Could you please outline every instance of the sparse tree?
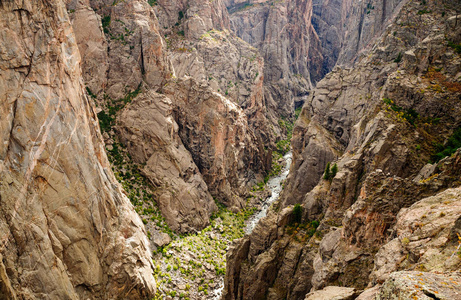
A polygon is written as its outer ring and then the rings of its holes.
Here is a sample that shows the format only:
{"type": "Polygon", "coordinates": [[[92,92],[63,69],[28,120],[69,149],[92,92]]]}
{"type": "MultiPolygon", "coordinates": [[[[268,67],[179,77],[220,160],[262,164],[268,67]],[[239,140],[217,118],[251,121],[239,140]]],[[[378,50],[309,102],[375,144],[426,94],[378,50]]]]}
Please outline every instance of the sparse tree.
{"type": "Polygon", "coordinates": [[[324,174],[323,179],[328,180],[329,180],[331,175],[330,170],[330,162],[328,162],[326,166],[324,174]]]}

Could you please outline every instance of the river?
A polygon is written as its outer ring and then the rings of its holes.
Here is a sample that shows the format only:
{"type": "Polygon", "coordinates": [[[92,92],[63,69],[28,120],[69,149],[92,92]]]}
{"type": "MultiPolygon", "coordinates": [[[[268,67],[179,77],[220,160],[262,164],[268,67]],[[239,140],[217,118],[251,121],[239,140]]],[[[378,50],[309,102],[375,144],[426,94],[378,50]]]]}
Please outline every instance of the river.
{"type": "Polygon", "coordinates": [[[292,153],[290,150],[284,157],[285,165],[278,176],[273,176],[275,177],[270,178],[266,185],[271,191],[271,195],[262,205],[262,209],[250,218],[244,233],[249,234],[252,232],[259,220],[266,216],[268,210],[272,203],[278,199],[280,194],[282,190],[282,185],[283,181],[287,178],[290,168],[292,160],[292,153]]]}
{"type": "MultiPolygon", "coordinates": [[[[260,211],[255,214],[247,221],[247,225],[245,231],[247,235],[251,233],[260,219],[264,218],[267,214],[267,212],[272,203],[278,199],[280,194],[282,190],[282,184],[287,177],[288,176],[292,161],[292,153],[290,150],[284,157],[285,165],[282,169],[280,174],[269,179],[266,185],[271,191],[271,196],[265,200],[262,206],[260,211]]],[[[222,292],[224,287],[224,283],[222,279],[217,290],[213,291],[214,295],[213,300],[220,300],[222,296],[222,292]]]]}

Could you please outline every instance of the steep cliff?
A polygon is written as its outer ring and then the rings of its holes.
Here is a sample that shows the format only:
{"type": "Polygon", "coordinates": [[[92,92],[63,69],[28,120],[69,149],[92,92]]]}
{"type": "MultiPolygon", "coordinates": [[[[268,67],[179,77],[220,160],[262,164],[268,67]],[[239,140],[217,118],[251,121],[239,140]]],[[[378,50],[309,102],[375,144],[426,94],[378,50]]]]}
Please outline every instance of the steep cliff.
{"type": "MultiPolygon", "coordinates": [[[[228,31],[227,11],[220,1],[207,2],[189,1],[160,1],[149,4],[145,1],[68,1],[68,6],[79,47],[84,54],[82,66],[88,93],[101,106],[98,113],[112,162],[138,211],[149,211],[146,215],[152,214],[151,198],[153,197],[171,229],[182,232],[195,231],[205,227],[216,208],[211,195],[227,206],[238,210],[243,207],[246,195],[253,185],[262,181],[270,168],[271,153],[264,148],[273,147],[274,133],[269,127],[268,116],[276,123],[276,117],[267,113],[263,94],[263,61],[256,50],[228,31]],[[130,179],[133,172],[142,176],[148,180],[142,187],[130,179]],[[161,156],[163,167],[155,166],[161,156]],[[155,105],[156,100],[164,103],[155,105]],[[133,101],[137,104],[126,105],[133,101]],[[155,93],[164,93],[166,97],[155,93]]],[[[158,230],[158,221],[155,214],[144,220],[158,230]]]]}
{"type": "Polygon", "coordinates": [[[143,224],[117,182],[108,163],[93,104],[85,94],[80,67],[80,56],[75,37],[64,4],[60,1],[1,1],[0,6],[0,88],[1,94],[0,145],[0,226],[1,230],[0,297],[10,299],[96,299],[119,298],[144,299],[153,295],[155,288],[151,256],[143,224]]]}
{"type": "MultiPolygon", "coordinates": [[[[258,230],[238,243],[228,256],[228,266],[242,264],[245,268],[237,269],[228,267],[226,278],[226,299],[245,299],[249,294],[260,300],[265,295],[270,299],[302,299],[310,289],[316,290],[329,286],[346,286],[361,290],[386,280],[391,272],[398,270],[453,271],[460,268],[459,256],[451,254],[456,250],[457,238],[447,232],[458,230],[456,217],[445,219],[449,224],[441,224],[445,213],[457,210],[460,199],[456,191],[437,194],[445,189],[459,186],[459,154],[436,163],[443,153],[452,153],[445,150],[457,144],[460,121],[459,99],[461,91],[459,44],[461,30],[455,15],[460,8],[457,1],[409,1],[404,6],[383,2],[384,7],[378,15],[387,15],[389,7],[398,7],[399,12],[394,21],[374,43],[370,44],[370,54],[353,57],[345,53],[338,56],[357,60],[352,68],[336,68],[317,84],[305,104],[295,127],[293,137],[293,165],[279,204],[263,224],[274,223],[263,230],[258,230]],[[408,225],[412,233],[406,252],[411,257],[417,247],[422,256],[427,251],[425,260],[414,257],[406,261],[390,262],[394,269],[382,262],[396,250],[395,242],[380,251],[381,246],[393,240],[395,232],[403,231],[402,226],[411,220],[420,206],[446,201],[447,208],[421,213],[421,225],[408,225]],[[440,244],[422,249],[417,246],[428,233],[414,234],[414,226],[424,227],[428,223],[440,244]],[[304,211],[302,221],[276,225],[278,220],[293,218],[293,204],[301,204],[304,211]],[[448,260],[446,264],[437,264],[430,255],[440,251],[440,261],[448,260]],[[326,164],[336,167],[332,174],[324,173],[326,164]],[[405,215],[401,209],[409,207],[410,211],[405,215]],[[422,215],[434,214],[425,221],[422,215]],[[434,165],[425,165],[429,159],[434,161],[434,165]]],[[[370,5],[370,15],[380,6],[370,5]]],[[[374,41],[370,31],[365,40],[374,41]]],[[[407,240],[400,234],[400,241],[407,240]]]]}
{"type": "Polygon", "coordinates": [[[350,1],[346,0],[327,1],[226,1],[230,14],[231,29],[241,38],[258,49],[265,61],[266,65],[264,70],[266,90],[266,101],[276,103],[277,110],[284,115],[291,115],[294,107],[300,107],[307,99],[310,89],[338,64],[343,65],[349,65],[354,62],[361,53],[369,48],[389,24],[401,7],[404,1],[350,1]]]}
{"type": "Polygon", "coordinates": [[[243,2],[230,2],[228,6],[231,16],[231,27],[234,32],[245,41],[257,48],[265,60],[264,77],[266,102],[271,103],[278,112],[285,116],[291,116],[296,102],[299,107],[303,103],[313,82],[320,80],[325,74],[322,68],[323,57],[320,50],[320,42],[311,23],[312,9],[312,1],[283,1],[278,2],[268,1],[247,1],[243,2]]]}

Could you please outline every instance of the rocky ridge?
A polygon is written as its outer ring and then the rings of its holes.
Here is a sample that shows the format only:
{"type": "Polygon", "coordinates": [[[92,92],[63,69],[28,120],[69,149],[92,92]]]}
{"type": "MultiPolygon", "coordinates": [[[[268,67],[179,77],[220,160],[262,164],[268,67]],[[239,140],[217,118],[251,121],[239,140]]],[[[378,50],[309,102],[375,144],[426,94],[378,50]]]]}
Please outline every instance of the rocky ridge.
{"type": "Polygon", "coordinates": [[[352,68],[337,67],[320,82],[306,101],[293,133],[293,165],[279,205],[261,224],[266,225],[240,241],[228,255],[225,299],[264,299],[303,299],[308,292],[330,286],[344,286],[361,290],[384,282],[393,271],[417,269],[426,272],[459,270],[459,258],[456,254],[457,238],[447,232],[458,230],[455,216],[442,225],[445,214],[455,208],[460,199],[456,189],[449,193],[448,207],[441,206],[441,210],[417,214],[422,220],[421,225],[430,224],[431,234],[441,238],[423,250],[414,224],[410,225],[414,250],[407,250],[411,258],[411,251],[427,252],[426,260],[419,261],[415,256],[407,261],[383,263],[396,248],[397,241],[391,242],[400,225],[423,206],[432,201],[443,202],[443,189],[459,187],[458,154],[432,165],[425,164],[445,147],[434,147],[436,143],[444,144],[459,126],[460,58],[455,46],[459,42],[460,30],[456,20],[457,3],[447,1],[443,3],[408,1],[366,56],[360,56],[352,68]],[[304,212],[302,222],[280,221],[293,219],[293,204],[302,204],[304,212]],[[332,176],[321,178],[328,162],[339,170],[332,176]],[[435,252],[440,253],[438,263],[429,259],[435,252]],[[409,208],[408,215],[403,213],[402,208],[409,208]]]}

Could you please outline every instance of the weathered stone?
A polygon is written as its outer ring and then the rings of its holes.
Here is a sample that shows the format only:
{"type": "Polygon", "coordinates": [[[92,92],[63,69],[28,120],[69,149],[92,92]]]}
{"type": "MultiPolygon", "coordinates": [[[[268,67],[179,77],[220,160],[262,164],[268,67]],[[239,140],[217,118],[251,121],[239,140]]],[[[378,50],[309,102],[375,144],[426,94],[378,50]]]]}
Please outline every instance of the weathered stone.
{"type": "Polygon", "coordinates": [[[356,294],[357,294],[355,289],[353,288],[341,287],[333,286],[329,286],[321,290],[312,292],[306,295],[306,296],[305,300],[348,300],[355,299],[356,294]]]}
{"type": "MultiPolygon", "coordinates": [[[[390,243],[388,250],[375,257],[380,247],[395,238],[394,224],[400,222],[396,215],[421,200],[434,195],[447,188],[459,187],[459,152],[422,171],[423,175],[414,180],[434,153],[432,138],[436,136],[445,142],[460,122],[459,91],[454,80],[459,72],[460,55],[454,55],[440,39],[440,35],[447,35],[449,30],[440,18],[440,14],[447,14],[440,4],[428,3],[426,9],[432,12],[421,17],[419,2],[393,1],[386,3],[342,1],[349,4],[350,29],[357,28],[346,33],[352,44],[344,45],[344,58],[350,57],[353,67],[336,67],[320,81],[307,98],[293,132],[293,164],[278,207],[280,211],[298,202],[304,206],[303,221],[309,224],[319,222],[318,233],[325,241],[319,242],[315,236],[304,243],[303,250],[310,253],[312,273],[304,280],[309,280],[314,291],[329,286],[346,286],[361,290],[384,280],[398,266],[397,270],[428,266],[428,270],[451,271],[459,269],[457,258],[446,259],[454,250],[453,240],[460,227],[456,217],[445,230],[437,230],[438,226],[432,227],[437,246],[432,246],[428,235],[424,241],[430,242],[427,252],[423,245],[423,240],[415,237],[414,253],[410,253],[395,241],[390,243]],[[327,162],[337,165],[338,171],[333,178],[322,178],[327,162]],[[375,261],[379,266],[380,280],[369,279],[375,261]],[[441,118],[440,123],[431,125],[425,121],[436,116],[441,118]],[[362,39],[360,31],[364,24],[379,24],[366,29],[362,39]],[[420,25],[410,30],[402,23],[414,22],[420,25]],[[355,55],[365,49],[370,51],[368,56],[355,55]],[[410,254],[404,265],[401,258],[406,252],[410,254]],[[437,73],[441,66],[445,71],[437,73]],[[422,250],[421,262],[418,250],[422,250]],[[338,233],[331,231],[339,227],[338,233]],[[416,66],[411,60],[418,60],[416,66]],[[367,46],[361,42],[372,43],[367,46]]],[[[282,261],[285,254],[276,254],[280,244],[287,249],[297,243],[293,240],[288,241],[280,228],[279,235],[263,251],[249,256],[248,261],[267,259],[282,261]]],[[[252,290],[266,289],[268,294],[275,298],[286,294],[282,291],[256,284],[247,277],[241,276],[240,286],[251,286],[252,290]]],[[[273,265],[283,278],[287,273],[296,274],[296,266],[287,271],[283,264],[273,265]]],[[[449,203],[450,209],[457,211],[457,204],[449,203]]],[[[290,289],[295,289],[288,280],[283,282],[290,289]]],[[[250,244],[259,237],[248,236],[250,244]]],[[[253,10],[260,9],[263,5],[255,4],[253,10]]],[[[230,264],[239,262],[228,260],[230,264]]]]}
{"type": "Polygon", "coordinates": [[[412,271],[414,272],[396,272],[391,274],[389,279],[385,282],[376,296],[375,300],[400,299],[422,299],[426,300],[433,299],[461,299],[461,277],[459,273],[449,273],[439,274],[433,273],[412,271]]]}
{"type": "Polygon", "coordinates": [[[123,297],[134,299],[152,298],[156,288],[148,242],[142,222],[114,177],[107,159],[94,108],[85,93],[80,67],[80,55],[70,21],[62,1],[39,0],[35,1],[2,1],[0,8],[0,138],[0,203],[1,260],[0,269],[2,297],[23,299],[53,298],[58,299],[103,299],[123,297]]]}
{"type": "Polygon", "coordinates": [[[206,226],[212,213],[217,209],[199,170],[194,162],[190,153],[184,146],[178,133],[179,127],[174,118],[174,111],[175,107],[172,101],[164,95],[148,92],[137,97],[121,114],[118,129],[120,139],[127,147],[133,161],[141,165],[145,165],[142,172],[155,188],[155,195],[163,215],[171,228],[176,231],[184,232],[200,230],[206,226]]]}

